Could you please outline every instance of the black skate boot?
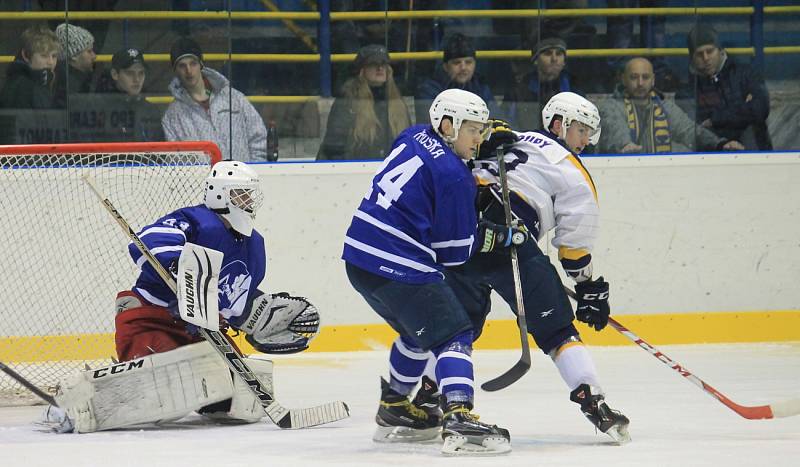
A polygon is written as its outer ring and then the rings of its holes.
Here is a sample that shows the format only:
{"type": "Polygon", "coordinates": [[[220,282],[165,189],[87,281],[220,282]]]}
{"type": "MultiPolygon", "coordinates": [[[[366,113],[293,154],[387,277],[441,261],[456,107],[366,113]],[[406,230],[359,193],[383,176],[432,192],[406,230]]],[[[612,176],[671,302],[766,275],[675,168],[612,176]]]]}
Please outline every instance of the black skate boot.
{"type": "MultiPolygon", "coordinates": [[[[400,394],[393,390],[385,379],[381,378],[381,400],[375,419],[378,426],[373,437],[375,442],[420,442],[434,439],[439,435],[441,428],[441,417],[430,417],[426,409],[418,407],[410,401],[407,396],[400,394]]],[[[418,397],[422,398],[426,395],[420,396],[418,392],[418,397]]]]}
{"type": "Polygon", "coordinates": [[[424,411],[428,416],[428,420],[431,425],[441,425],[443,416],[437,383],[426,376],[422,376],[421,385],[412,402],[414,406],[424,411]]]}
{"type": "Polygon", "coordinates": [[[619,444],[623,444],[630,441],[630,436],[628,431],[629,419],[620,412],[616,410],[611,409],[604,400],[604,396],[597,389],[586,384],[582,384],[570,393],[570,400],[579,404],[583,413],[590,422],[600,431],[607,434],[619,444]]]}
{"type": "Polygon", "coordinates": [[[510,452],[510,435],[508,431],[495,425],[489,425],[478,421],[478,416],[471,413],[471,405],[462,403],[451,403],[446,408],[444,412],[442,435],[443,441],[442,454],[451,456],[460,455],[495,455],[510,452]]]}

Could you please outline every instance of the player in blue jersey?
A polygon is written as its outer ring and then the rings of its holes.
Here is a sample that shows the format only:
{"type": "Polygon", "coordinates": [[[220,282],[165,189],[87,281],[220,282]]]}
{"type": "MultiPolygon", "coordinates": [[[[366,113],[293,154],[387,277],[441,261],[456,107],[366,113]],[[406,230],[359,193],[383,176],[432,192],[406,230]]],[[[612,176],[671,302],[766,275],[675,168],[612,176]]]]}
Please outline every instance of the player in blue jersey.
{"type": "Polygon", "coordinates": [[[509,452],[510,448],[508,430],[480,422],[473,414],[474,385],[471,355],[474,332],[470,318],[444,279],[445,267],[464,264],[479,245],[504,246],[507,231],[492,225],[479,226],[475,207],[476,183],[465,162],[475,157],[484,135],[489,112],[485,103],[478,95],[451,88],[439,94],[430,107],[430,125],[412,126],[398,136],[389,155],[379,168],[346,233],[343,256],[349,281],[373,309],[399,334],[390,351],[390,377],[388,382],[382,379],[382,394],[376,421],[379,426],[373,439],[380,442],[426,440],[441,435],[444,439],[443,453],[448,454],[509,452]],[[435,383],[425,380],[413,403],[409,398],[424,370],[429,355],[436,359],[435,375],[442,392],[444,414],[433,396],[435,383]],[[503,237],[500,241],[483,242],[485,237],[492,239],[503,237]]]}
{"type": "MultiPolygon", "coordinates": [[[[232,378],[230,370],[209,344],[203,341],[196,329],[181,320],[178,313],[176,296],[134,245],[130,243],[128,251],[141,271],[132,289],[118,293],[116,304],[115,339],[119,363],[110,367],[80,372],[61,381],[56,396],[59,405],[48,409],[45,422],[59,431],[91,432],[179,418],[195,410],[214,420],[229,422],[255,422],[264,416],[263,408],[243,382],[232,378]]],[[[265,277],[266,255],[263,236],[252,228],[255,216],[263,200],[257,173],[240,161],[224,161],[215,164],[206,180],[204,204],[182,208],[168,214],[142,229],[138,235],[157,260],[174,275],[185,244],[189,242],[222,252],[224,256],[219,274],[219,309],[224,327],[230,326],[246,334],[246,340],[258,351],[266,353],[291,353],[305,350],[318,331],[319,317],[315,308],[303,297],[293,297],[286,293],[266,294],[256,289],[265,277]]],[[[272,362],[247,358],[247,363],[266,386],[272,387],[272,362]]]]}
{"type": "MultiPolygon", "coordinates": [[[[578,156],[589,143],[596,144],[600,133],[600,116],[594,104],[577,94],[566,92],[555,95],[545,106],[542,115],[546,130],[516,133],[503,122],[493,121],[493,134],[482,146],[473,171],[480,186],[479,209],[483,218],[500,223],[505,222],[495,150],[505,146],[505,160],[513,217],[523,222],[531,231],[531,239],[518,248],[521,286],[528,330],[541,350],[552,359],[570,390],[570,399],[579,404],[583,413],[597,428],[620,443],[628,441],[628,418],[607,405],[593,362],[573,323],[573,311],[557,271],[536,243],[551,231],[563,270],[574,280],[578,298],[577,319],[600,331],[607,325],[610,308],[608,302],[609,285],[602,277],[592,278],[592,251],[599,228],[599,214],[595,184],[578,156]]],[[[468,263],[448,270],[448,282],[473,318],[476,331],[481,329],[490,308],[490,293],[493,289],[516,311],[516,302],[514,282],[508,249],[476,254],[468,263]]]]}

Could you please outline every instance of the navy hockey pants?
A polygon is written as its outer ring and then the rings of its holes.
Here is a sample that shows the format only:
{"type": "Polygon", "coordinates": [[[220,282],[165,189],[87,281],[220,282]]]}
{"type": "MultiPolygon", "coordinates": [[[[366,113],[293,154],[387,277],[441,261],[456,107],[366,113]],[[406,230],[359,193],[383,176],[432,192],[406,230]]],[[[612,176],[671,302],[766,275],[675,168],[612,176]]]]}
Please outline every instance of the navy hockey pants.
{"type": "MultiPolygon", "coordinates": [[[[573,324],[574,313],[557,272],[547,256],[543,254],[534,241],[530,240],[518,248],[518,253],[523,300],[528,330],[541,350],[547,354],[569,337],[580,335],[573,324]]],[[[490,292],[494,289],[511,307],[512,311],[516,314],[516,299],[509,249],[501,249],[491,253],[476,253],[466,264],[446,270],[446,281],[451,287],[471,318],[476,334],[480,333],[491,307],[490,292]]]]}
{"type": "Polygon", "coordinates": [[[448,284],[443,281],[425,284],[409,284],[388,279],[346,263],[346,271],[351,284],[364,298],[377,314],[381,316],[397,333],[408,339],[421,350],[427,351],[446,343],[459,334],[472,329],[472,323],[466,311],[448,284]]]}

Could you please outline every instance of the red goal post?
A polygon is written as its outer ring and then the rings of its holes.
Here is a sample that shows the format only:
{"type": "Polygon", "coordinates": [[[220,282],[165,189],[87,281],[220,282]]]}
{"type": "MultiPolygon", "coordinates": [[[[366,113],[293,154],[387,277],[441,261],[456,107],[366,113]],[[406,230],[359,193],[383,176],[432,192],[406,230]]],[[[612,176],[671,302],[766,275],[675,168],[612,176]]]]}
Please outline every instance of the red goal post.
{"type": "MultiPolygon", "coordinates": [[[[57,381],[74,369],[105,364],[115,357],[113,338],[116,292],[131,288],[137,272],[127,253],[128,241],[82,180],[84,174],[88,172],[136,230],[177,208],[201,203],[205,178],[211,165],[222,159],[218,146],[209,142],[156,142],[152,143],[91,143],[0,146],[0,245],[4,272],[0,276],[0,359],[39,387],[50,391],[57,381]]],[[[0,372],[0,405],[27,399],[27,391],[0,372]]]]}

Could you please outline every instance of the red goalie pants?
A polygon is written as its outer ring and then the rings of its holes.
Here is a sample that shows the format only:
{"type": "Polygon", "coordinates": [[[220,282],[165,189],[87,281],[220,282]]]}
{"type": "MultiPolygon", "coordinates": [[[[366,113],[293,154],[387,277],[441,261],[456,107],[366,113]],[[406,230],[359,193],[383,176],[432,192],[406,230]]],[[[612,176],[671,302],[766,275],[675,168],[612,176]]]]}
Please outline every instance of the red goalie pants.
{"type": "Polygon", "coordinates": [[[126,361],[152,354],[164,352],[186,345],[204,340],[199,336],[193,336],[186,331],[184,323],[172,316],[166,308],[149,304],[137,294],[131,291],[123,291],[117,295],[115,325],[116,329],[115,338],[117,357],[120,361],[126,361]]]}

